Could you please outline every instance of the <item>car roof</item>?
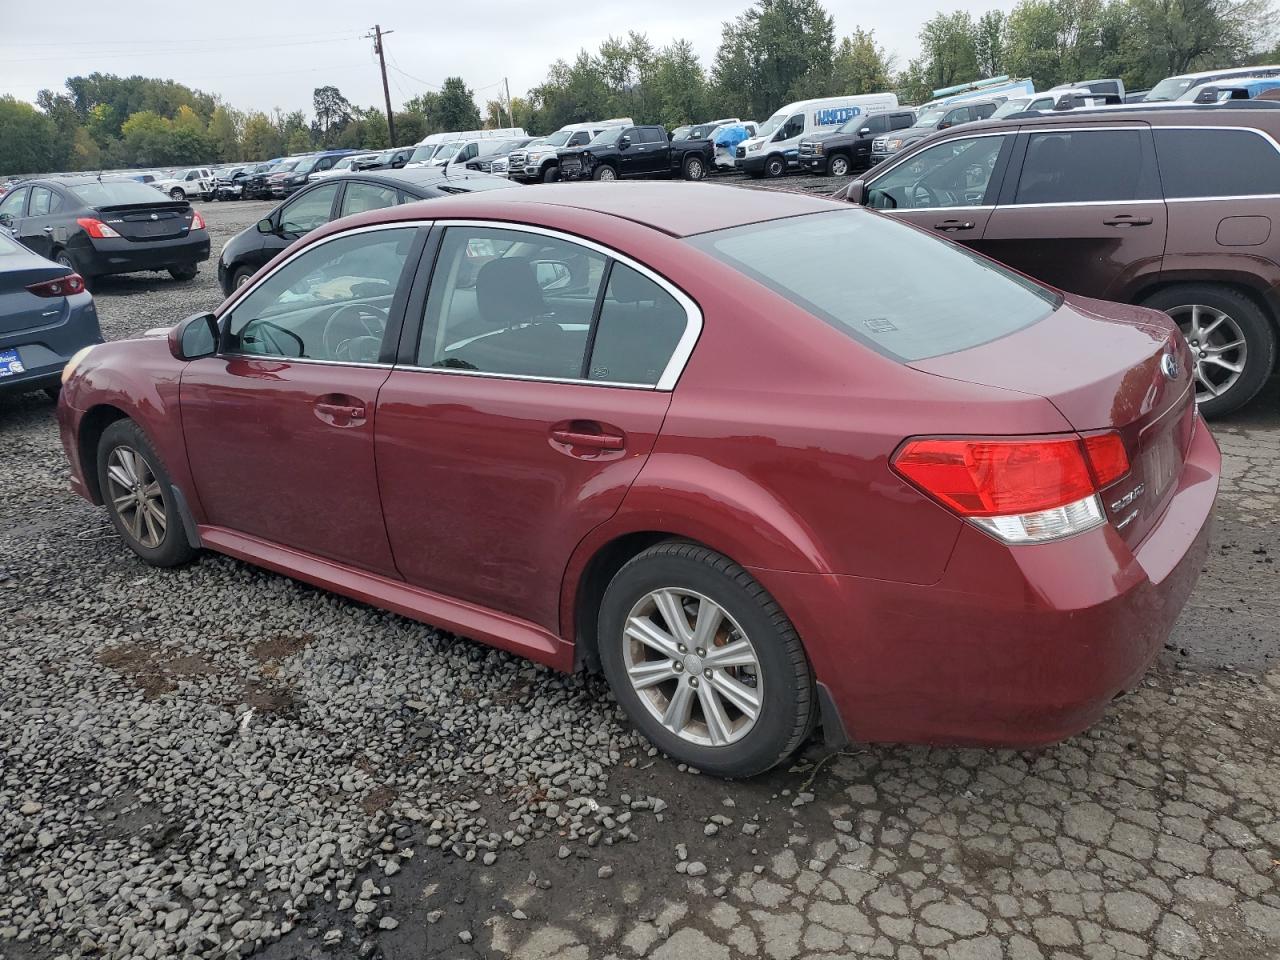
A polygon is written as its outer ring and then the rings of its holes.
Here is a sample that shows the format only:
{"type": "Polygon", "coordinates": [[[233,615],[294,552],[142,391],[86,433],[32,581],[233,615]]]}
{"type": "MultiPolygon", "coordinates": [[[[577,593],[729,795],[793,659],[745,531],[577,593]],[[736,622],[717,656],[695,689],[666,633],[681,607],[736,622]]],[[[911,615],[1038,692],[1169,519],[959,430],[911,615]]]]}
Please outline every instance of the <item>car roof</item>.
{"type": "Polygon", "coordinates": [[[1189,124],[1200,126],[1214,126],[1229,124],[1257,127],[1275,128],[1280,122],[1280,104],[1251,99],[1229,101],[1219,104],[1198,104],[1182,101],[1151,103],[1118,104],[1075,108],[1070,110],[1030,111],[1012,114],[1002,118],[965,124],[963,130],[987,129],[1003,125],[1044,124],[1066,124],[1104,120],[1142,122],[1158,125],[1189,124]]]}
{"type": "MultiPolygon", "coordinates": [[[[483,220],[506,216],[533,222],[554,217],[553,208],[591,212],[632,222],[679,238],[748,224],[847,208],[844,203],[789,191],[746,189],[733,186],[677,181],[642,181],[629,183],[597,183],[547,184],[532,188],[480,192],[431,200],[431,218],[480,216],[483,220]],[[501,205],[502,214],[493,214],[495,205],[501,205]]],[[[358,222],[370,224],[422,218],[422,210],[408,205],[386,208],[361,215],[358,222]]],[[[431,183],[448,182],[442,176],[431,183]]]]}

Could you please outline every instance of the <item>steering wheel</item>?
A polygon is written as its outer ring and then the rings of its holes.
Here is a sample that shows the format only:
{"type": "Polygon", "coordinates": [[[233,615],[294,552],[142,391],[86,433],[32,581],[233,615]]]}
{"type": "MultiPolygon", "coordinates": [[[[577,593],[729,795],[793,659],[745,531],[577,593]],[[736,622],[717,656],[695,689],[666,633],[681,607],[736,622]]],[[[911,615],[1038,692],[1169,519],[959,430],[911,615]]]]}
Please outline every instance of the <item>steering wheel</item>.
{"type": "Polygon", "coordinates": [[[371,350],[375,359],[383,337],[389,312],[385,309],[362,303],[352,303],[340,307],[331,314],[325,324],[322,335],[322,342],[327,355],[334,359],[366,363],[371,350]],[[376,339],[376,347],[372,342],[376,339]]]}
{"type": "Polygon", "coordinates": [[[937,196],[932,189],[921,180],[914,183],[908,188],[908,197],[912,208],[931,207],[936,207],[941,205],[937,196]],[[922,197],[925,201],[921,204],[922,197]]]}

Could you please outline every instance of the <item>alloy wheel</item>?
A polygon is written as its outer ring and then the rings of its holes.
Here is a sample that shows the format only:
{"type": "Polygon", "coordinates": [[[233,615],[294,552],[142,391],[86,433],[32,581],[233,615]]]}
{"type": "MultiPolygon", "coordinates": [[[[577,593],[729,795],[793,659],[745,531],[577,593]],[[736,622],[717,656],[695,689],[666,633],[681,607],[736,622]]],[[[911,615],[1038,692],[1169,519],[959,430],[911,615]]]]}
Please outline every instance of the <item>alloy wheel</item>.
{"type": "Polygon", "coordinates": [[[842,156],[836,156],[830,162],[830,171],[833,176],[843,176],[847,175],[849,168],[848,161],[842,156]]]}
{"type": "Polygon", "coordinates": [[[689,161],[687,170],[690,179],[695,180],[700,180],[704,174],[703,163],[699,160],[695,158],[689,161]]]}
{"type": "Polygon", "coordinates": [[[692,744],[717,747],[732,744],[748,734],[757,722],[763,706],[764,684],[759,658],[751,640],[727,611],[712,599],[688,589],[668,587],[646,593],[631,609],[624,628],[623,661],[627,676],[643,707],[671,732],[692,744]]]}
{"type": "Polygon", "coordinates": [[[113,508],[132,537],[145,548],[155,549],[163,542],[167,526],[167,508],[162,486],[149,462],[137,450],[125,445],[120,445],[111,450],[107,465],[108,497],[113,508]]]}
{"type": "Polygon", "coordinates": [[[1222,395],[1235,386],[1244,371],[1247,359],[1247,346],[1243,330],[1231,316],[1222,310],[1201,304],[1193,304],[1174,308],[1167,311],[1177,323],[1188,342],[1195,362],[1196,400],[1202,402],[1222,395]]]}
{"type": "Polygon", "coordinates": [[[616,177],[612,167],[605,166],[600,169],[599,179],[602,181],[613,181],[616,177]]]}

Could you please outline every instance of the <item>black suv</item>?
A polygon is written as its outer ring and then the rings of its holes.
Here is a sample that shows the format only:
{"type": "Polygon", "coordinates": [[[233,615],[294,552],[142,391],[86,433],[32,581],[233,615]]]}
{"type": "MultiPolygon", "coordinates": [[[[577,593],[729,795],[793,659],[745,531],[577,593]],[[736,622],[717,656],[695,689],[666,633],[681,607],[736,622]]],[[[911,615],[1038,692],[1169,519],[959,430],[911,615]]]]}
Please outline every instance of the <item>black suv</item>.
{"type": "Polygon", "coordinates": [[[638,178],[680,175],[689,180],[702,180],[713,165],[714,147],[709,139],[695,139],[669,140],[665,127],[654,125],[625,127],[610,127],[600,133],[585,146],[558,150],[559,177],[563,180],[638,178]]]}
{"type": "Polygon", "coordinates": [[[913,109],[876,114],[871,116],[859,115],[851,118],[834,131],[803,138],[798,147],[798,162],[800,167],[820,175],[844,176],[854,170],[863,169],[871,165],[872,142],[875,138],[893,131],[909,129],[914,125],[916,115],[913,109]]]}
{"type": "Polygon", "coordinates": [[[1002,97],[997,99],[983,100],[972,100],[950,105],[926,106],[920,109],[914,125],[906,129],[874,138],[871,153],[871,165],[878,164],[902,149],[936,132],[971,122],[988,119],[1007,98],[1002,97]]]}

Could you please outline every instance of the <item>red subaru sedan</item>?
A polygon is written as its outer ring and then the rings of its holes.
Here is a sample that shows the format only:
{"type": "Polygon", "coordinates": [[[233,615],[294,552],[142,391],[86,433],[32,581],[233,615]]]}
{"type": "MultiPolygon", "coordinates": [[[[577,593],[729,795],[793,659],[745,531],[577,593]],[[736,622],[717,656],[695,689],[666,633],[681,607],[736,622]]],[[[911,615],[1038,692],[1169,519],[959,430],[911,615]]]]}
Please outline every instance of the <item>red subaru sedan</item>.
{"type": "Polygon", "coordinates": [[[1206,553],[1221,456],[1195,409],[1188,345],[1163,313],[1063,295],[972,252],[875,213],[819,198],[699,184],[569,184],[452,198],[376,211],[322,227],[281,254],[212,314],[191,316],[163,336],[97,345],[68,364],[58,413],[75,491],[106,508],[122,538],[145,562],[168,567],[211,549],[566,670],[599,666],[639,730],[670,755],[720,775],[752,775],[786,758],[821,720],[827,739],[1037,746],[1085,729],[1146,672],[1193,587],[1206,553]]]}

